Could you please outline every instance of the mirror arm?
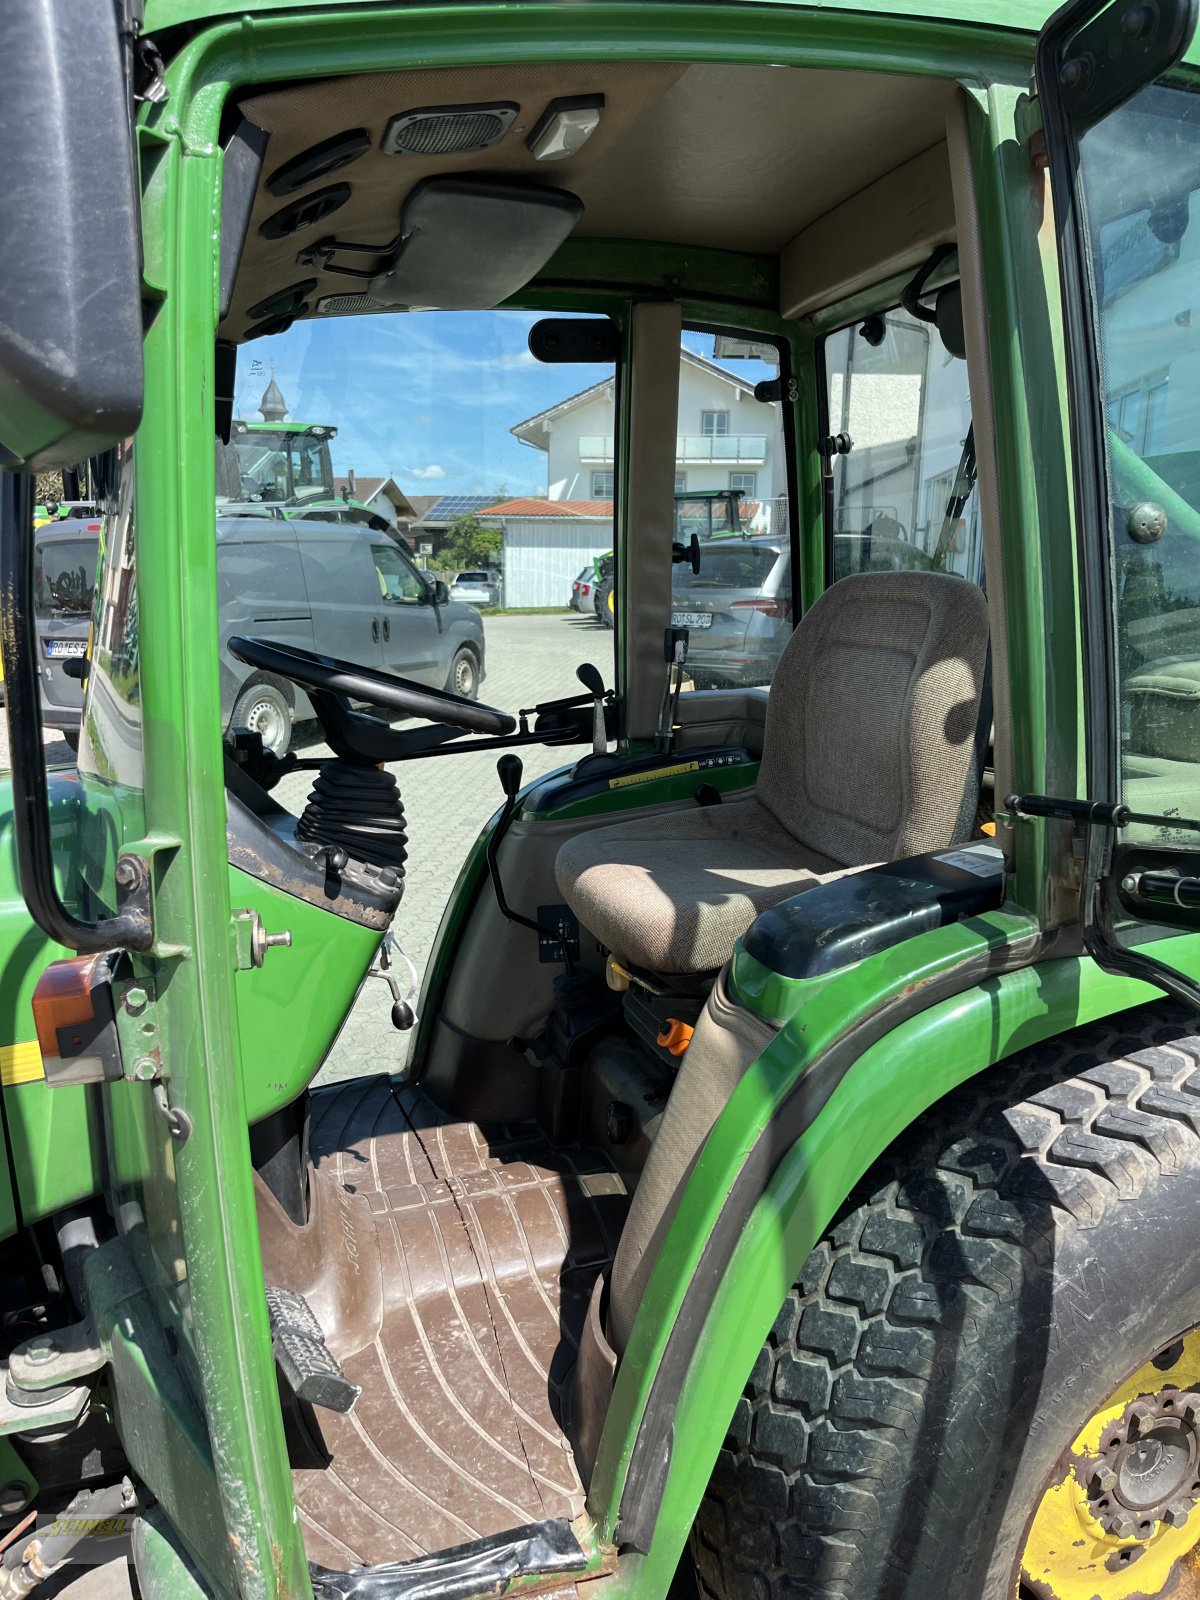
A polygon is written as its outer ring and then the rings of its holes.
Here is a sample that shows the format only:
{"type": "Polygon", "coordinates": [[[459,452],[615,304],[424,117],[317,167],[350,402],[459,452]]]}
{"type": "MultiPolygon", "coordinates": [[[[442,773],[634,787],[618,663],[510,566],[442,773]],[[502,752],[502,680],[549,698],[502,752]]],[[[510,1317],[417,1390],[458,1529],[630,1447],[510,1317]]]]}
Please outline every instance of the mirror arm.
{"type": "Polygon", "coordinates": [[[0,471],[0,633],[12,758],[13,826],[20,887],[33,920],[49,938],[70,949],[86,953],[122,948],[147,951],[153,944],[153,929],[145,883],[140,884],[117,915],[91,923],[77,918],[62,904],[55,879],[36,661],[36,638],[33,617],[34,526],[34,476],[0,471]]]}

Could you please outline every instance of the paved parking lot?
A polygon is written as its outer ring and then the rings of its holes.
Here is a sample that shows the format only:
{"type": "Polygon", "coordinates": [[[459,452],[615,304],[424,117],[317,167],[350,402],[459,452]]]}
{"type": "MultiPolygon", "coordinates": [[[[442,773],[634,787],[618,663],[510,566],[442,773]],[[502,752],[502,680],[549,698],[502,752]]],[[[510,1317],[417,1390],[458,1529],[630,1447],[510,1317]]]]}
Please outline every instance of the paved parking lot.
{"type": "MultiPolygon", "coordinates": [[[[428,758],[395,766],[407,816],[409,851],[405,894],[393,930],[421,976],[449,893],[465,856],[486,819],[499,807],[502,797],[495,771],[495,753],[428,758]]],[[[486,674],[480,699],[512,713],[541,701],[581,692],[574,671],[583,662],[593,662],[609,685],[613,679],[613,636],[588,614],[567,613],[485,618],[486,674]]],[[[412,1036],[399,1034],[390,1025],[391,1000],[385,985],[372,981],[362,992],[320,1076],[322,1082],[404,1065],[412,1036]]],[[[314,775],[303,771],[286,778],[274,793],[281,803],[299,813],[314,775]]],[[[564,762],[564,752],[534,747],[522,752],[526,778],[542,775],[564,762]]],[[[74,758],[62,739],[47,732],[47,760],[71,762],[74,758]]],[[[296,747],[307,757],[325,751],[314,729],[303,729],[296,747]]],[[[7,725],[0,740],[0,765],[8,767],[7,725]]]]}

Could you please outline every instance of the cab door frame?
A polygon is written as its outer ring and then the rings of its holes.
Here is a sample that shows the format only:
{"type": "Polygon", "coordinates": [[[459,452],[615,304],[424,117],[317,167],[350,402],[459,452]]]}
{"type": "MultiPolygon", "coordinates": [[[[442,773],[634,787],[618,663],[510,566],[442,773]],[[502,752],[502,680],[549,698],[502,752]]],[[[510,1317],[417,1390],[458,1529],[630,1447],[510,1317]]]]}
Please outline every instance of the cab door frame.
{"type": "MultiPolygon", "coordinates": [[[[1114,932],[1118,905],[1129,915],[1131,902],[1116,889],[1121,849],[1117,835],[1122,826],[1120,696],[1117,671],[1116,596],[1110,552],[1110,468],[1100,351],[1099,311],[1082,193],[1078,137],[1178,64],[1196,33],[1199,0],[1157,0],[1152,25],[1140,33],[1129,22],[1135,11],[1119,0],[1070,0],[1049,19],[1039,36],[1035,56],[1035,79],[1058,234],[1079,565],[1087,799],[1060,803],[1059,815],[1070,815],[1084,825],[1086,843],[1080,899],[1083,941],[1088,952],[1105,970],[1142,979],[1200,1009],[1200,984],[1141,949],[1122,946],[1114,932]]],[[[1200,910],[1171,920],[1200,929],[1200,910]]]]}

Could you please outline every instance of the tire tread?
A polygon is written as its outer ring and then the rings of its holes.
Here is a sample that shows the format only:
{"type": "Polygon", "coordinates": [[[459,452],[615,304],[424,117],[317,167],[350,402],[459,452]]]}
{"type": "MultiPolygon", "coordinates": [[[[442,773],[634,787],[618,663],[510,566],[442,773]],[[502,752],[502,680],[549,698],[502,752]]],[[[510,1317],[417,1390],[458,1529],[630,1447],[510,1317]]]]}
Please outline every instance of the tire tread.
{"type": "Polygon", "coordinates": [[[1038,1046],[986,1072],[936,1106],[875,1164],[812,1252],[783,1307],[743,1395],[691,1536],[699,1593],[714,1600],[754,1595],[764,1600],[866,1600],[906,1592],[904,1572],[877,1569],[880,1528],[893,1516],[907,1477],[904,1441],[918,1430],[937,1383],[939,1333],[952,1326],[963,1344],[982,1338],[992,1308],[1015,1305],[1030,1264],[1052,1261],[1059,1218],[1090,1230],[1141,1195],[1153,1178],[1200,1159],[1200,1039],[1178,1037],[1196,1024],[1181,1007],[1160,1001],[1038,1046]]]}

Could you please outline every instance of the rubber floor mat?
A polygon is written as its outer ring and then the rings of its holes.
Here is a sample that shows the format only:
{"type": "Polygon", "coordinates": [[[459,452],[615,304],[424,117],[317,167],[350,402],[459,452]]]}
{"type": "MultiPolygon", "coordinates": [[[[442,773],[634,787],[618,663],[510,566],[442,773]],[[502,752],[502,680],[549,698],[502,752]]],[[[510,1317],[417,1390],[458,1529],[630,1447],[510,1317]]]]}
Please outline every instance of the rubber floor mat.
{"type": "Polygon", "coordinates": [[[589,1296],[597,1276],[610,1266],[628,1202],[621,1181],[603,1156],[576,1148],[554,1149],[534,1124],[487,1127],[446,1118],[419,1089],[372,1077],[316,1090],[311,1103],[311,1217],[303,1228],[290,1222],[260,1183],[259,1208],[267,1281],[304,1294],[321,1322],[327,1343],[362,1394],[348,1415],[308,1409],[289,1426],[296,1491],[309,1559],[335,1569],[412,1558],[549,1518],[574,1518],[584,1510],[584,1491],[568,1439],[570,1382],[589,1296]]]}

